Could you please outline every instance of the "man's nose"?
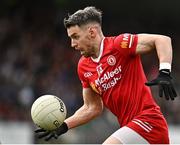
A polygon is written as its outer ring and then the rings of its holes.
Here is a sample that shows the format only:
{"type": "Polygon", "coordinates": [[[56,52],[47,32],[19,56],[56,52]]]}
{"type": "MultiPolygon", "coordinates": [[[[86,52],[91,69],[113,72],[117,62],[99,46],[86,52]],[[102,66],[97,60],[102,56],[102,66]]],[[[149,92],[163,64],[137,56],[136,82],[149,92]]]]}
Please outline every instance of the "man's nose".
{"type": "Polygon", "coordinates": [[[73,40],[71,40],[71,47],[76,48],[77,46],[77,42],[76,42],[73,40]]]}

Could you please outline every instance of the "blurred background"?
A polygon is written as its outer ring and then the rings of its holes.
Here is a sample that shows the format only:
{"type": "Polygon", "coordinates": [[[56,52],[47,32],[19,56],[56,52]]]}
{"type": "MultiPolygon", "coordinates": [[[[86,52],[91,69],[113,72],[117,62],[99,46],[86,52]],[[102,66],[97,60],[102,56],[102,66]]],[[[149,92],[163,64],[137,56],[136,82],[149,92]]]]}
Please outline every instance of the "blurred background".
{"type": "MultiPolygon", "coordinates": [[[[37,139],[34,135],[34,131],[35,127],[31,120],[30,111],[32,103],[40,96],[46,94],[54,94],[61,98],[65,103],[68,110],[68,116],[72,115],[82,104],[81,85],[76,72],[78,60],[80,56],[79,52],[74,51],[70,46],[70,42],[67,36],[65,28],[63,26],[63,20],[67,15],[87,6],[95,6],[103,11],[103,31],[106,36],[115,35],[126,32],[133,33],[154,33],[167,35],[171,37],[174,51],[174,56],[172,69],[172,73],[178,94],[180,91],[180,19],[180,0],[138,0],[134,1],[130,0],[83,0],[0,0],[0,139],[3,144],[19,144],[44,143],[46,142],[37,139]]],[[[103,114],[88,124],[72,130],[55,140],[46,143],[95,143],[101,143],[119,127],[116,119],[108,110],[104,110],[103,114]]],[[[152,90],[156,101],[160,106],[168,122],[170,130],[171,143],[180,143],[180,108],[180,97],[173,101],[167,101],[163,98],[158,97],[157,89],[155,86],[152,90]]],[[[158,74],[158,61],[156,52],[142,56],[145,73],[149,79],[153,79],[158,74]]]]}

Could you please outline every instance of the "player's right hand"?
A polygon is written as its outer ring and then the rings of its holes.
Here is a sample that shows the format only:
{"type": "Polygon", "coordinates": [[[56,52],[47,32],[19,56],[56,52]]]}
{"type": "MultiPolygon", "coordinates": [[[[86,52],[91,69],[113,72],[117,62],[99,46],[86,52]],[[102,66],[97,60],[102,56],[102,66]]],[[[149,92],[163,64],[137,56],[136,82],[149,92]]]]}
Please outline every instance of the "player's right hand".
{"type": "Polygon", "coordinates": [[[49,141],[52,137],[53,138],[57,139],[58,137],[59,136],[67,132],[68,131],[68,127],[66,123],[64,122],[60,127],[52,131],[48,131],[41,128],[36,130],[35,131],[36,134],[38,134],[38,137],[39,139],[44,138],[45,141],[49,141]]]}

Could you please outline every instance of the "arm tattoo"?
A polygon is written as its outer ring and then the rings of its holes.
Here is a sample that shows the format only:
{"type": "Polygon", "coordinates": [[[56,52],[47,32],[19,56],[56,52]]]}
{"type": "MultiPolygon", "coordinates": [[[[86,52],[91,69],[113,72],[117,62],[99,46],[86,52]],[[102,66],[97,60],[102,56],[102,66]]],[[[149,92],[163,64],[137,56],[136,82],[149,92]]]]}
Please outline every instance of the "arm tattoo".
{"type": "Polygon", "coordinates": [[[148,42],[142,41],[144,42],[140,42],[137,44],[137,48],[136,49],[138,53],[144,53],[148,52],[154,48],[155,48],[155,44],[154,46],[153,42],[148,42]]]}

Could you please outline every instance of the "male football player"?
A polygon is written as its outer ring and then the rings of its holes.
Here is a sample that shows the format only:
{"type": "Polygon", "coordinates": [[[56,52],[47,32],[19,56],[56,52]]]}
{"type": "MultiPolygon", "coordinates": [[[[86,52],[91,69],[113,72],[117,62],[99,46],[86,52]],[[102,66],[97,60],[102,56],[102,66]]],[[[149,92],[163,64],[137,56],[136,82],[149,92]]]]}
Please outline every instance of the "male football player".
{"type": "Polygon", "coordinates": [[[63,124],[57,129],[51,132],[40,129],[36,131],[40,136],[38,137],[48,140],[54,137],[55,138],[73,128],[79,126],[88,122],[101,114],[103,110],[103,106],[107,107],[117,118],[120,125],[120,128],[107,138],[103,144],[169,144],[168,126],[166,121],[158,106],[152,96],[149,86],[155,85],[159,86],[159,97],[165,96],[166,100],[173,100],[177,95],[172,83],[171,71],[172,55],[172,46],[170,37],[162,35],[152,34],[128,34],[130,33],[120,34],[117,36],[105,37],[101,29],[102,19],[102,12],[94,7],[88,7],[77,11],[75,13],[64,19],[64,23],[67,33],[71,40],[71,46],[76,50],[80,51],[82,56],[79,61],[78,66],[78,74],[82,84],[82,94],[84,102],[83,106],[76,111],[75,114],[65,120],[63,124]],[[141,54],[153,51],[151,50],[156,50],[159,61],[159,75],[153,80],[148,82],[144,73],[140,57],[141,54]]]}

